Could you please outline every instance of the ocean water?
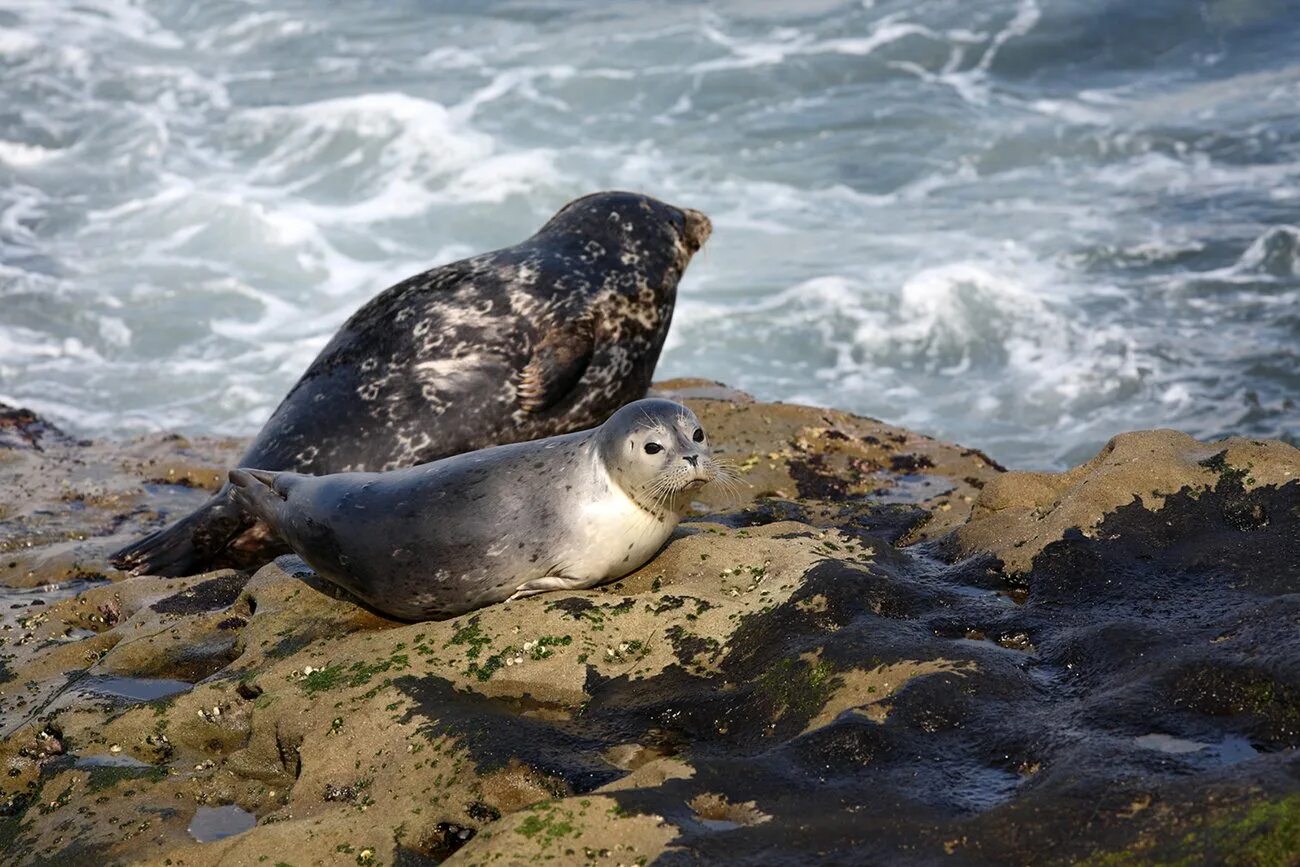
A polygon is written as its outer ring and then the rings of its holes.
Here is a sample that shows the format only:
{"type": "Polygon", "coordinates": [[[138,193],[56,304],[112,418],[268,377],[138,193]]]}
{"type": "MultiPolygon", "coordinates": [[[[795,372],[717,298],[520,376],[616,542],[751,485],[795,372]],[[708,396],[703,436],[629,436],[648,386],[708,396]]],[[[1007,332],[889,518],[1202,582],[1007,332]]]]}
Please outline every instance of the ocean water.
{"type": "Polygon", "coordinates": [[[1164,425],[1200,435],[1295,436],[1300,423],[1300,4],[1278,0],[1004,0],[623,2],[309,2],[305,0],[5,0],[0,5],[0,400],[33,407],[75,433],[123,435],[152,430],[251,434],[340,323],[363,301],[402,276],[524,238],[567,199],[600,188],[634,188],[711,214],[716,234],[688,271],[660,374],[713,377],[767,398],[839,406],[982,448],[1013,466],[1054,468],[1087,458],[1116,431],[1164,425]]]}

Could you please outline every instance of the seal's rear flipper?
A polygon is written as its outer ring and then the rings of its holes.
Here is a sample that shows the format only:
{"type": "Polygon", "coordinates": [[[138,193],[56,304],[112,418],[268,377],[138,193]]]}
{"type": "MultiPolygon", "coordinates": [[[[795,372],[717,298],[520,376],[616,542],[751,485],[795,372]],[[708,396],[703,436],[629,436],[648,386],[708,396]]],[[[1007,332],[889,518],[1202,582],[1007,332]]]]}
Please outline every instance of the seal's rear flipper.
{"type": "Polygon", "coordinates": [[[229,476],[231,482],[237,489],[260,483],[274,490],[277,478],[281,473],[249,468],[242,468],[230,471],[229,476]]]}
{"type": "Polygon", "coordinates": [[[248,468],[230,470],[229,477],[235,502],[250,514],[265,522],[275,531],[279,530],[279,515],[296,475],[248,468]]]}
{"type": "Polygon", "coordinates": [[[181,577],[205,571],[215,556],[248,525],[249,521],[232,501],[228,489],[221,491],[191,515],[114,553],[110,558],[114,566],[136,575],[154,575],[166,577],[181,577]]]}

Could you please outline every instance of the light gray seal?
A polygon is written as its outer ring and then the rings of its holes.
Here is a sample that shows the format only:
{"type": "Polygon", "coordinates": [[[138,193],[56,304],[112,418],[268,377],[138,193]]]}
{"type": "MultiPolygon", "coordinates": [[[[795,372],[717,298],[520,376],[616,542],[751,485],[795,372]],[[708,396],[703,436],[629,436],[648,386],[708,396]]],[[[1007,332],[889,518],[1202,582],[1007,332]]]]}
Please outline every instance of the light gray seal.
{"type": "Polygon", "coordinates": [[[645,399],[623,406],[598,428],[464,454],[405,469],[379,473],[344,473],[321,476],[238,468],[229,474],[239,505],[263,521],[319,573],[384,613],[406,620],[436,619],[461,614],[490,604],[550,590],[586,588],[629,573],[648,561],[670,537],[697,489],[731,473],[713,458],[708,438],[693,413],[681,404],[661,399],[645,399]]]}

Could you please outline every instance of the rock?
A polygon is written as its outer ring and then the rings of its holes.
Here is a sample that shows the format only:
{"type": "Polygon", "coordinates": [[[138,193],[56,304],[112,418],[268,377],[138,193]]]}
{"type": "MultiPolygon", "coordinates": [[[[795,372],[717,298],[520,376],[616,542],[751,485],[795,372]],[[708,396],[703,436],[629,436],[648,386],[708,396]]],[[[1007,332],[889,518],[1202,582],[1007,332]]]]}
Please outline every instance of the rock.
{"type": "Polygon", "coordinates": [[[0,483],[5,494],[0,499],[0,584],[10,587],[27,587],[113,573],[105,556],[124,542],[153,530],[199,505],[223,482],[227,466],[239,456],[244,445],[238,440],[188,439],[171,435],[152,435],[125,442],[77,442],[61,435],[48,436],[53,427],[38,419],[24,421],[21,426],[41,448],[5,448],[5,414],[28,418],[29,412],[0,410],[0,483]]]}
{"type": "Polygon", "coordinates": [[[980,492],[969,521],[957,533],[963,553],[984,552],[996,555],[1011,572],[1027,572],[1034,557],[1072,528],[1091,536],[1105,516],[1134,501],[1159,511],[1167,497],[1182,490],[1211,490],[1223,481],[1239,477],[1247,490],[1260,486],[1279,486],[1300,478],[1300,449],[1282,442],[1232,438],[1213,443],[1201,443],[1178,431],[1159,430],[1122,434],[1112,438],[1095,459],[1062,474],[1011,472],[996,477],[980,492]]]}
{"type": "Polygon", "coordinates": [[[1004,471],[999,465],[977,450],[962,448],[873,420],[836,410],[777,403],[759,403],[737,391],[703,380],[672,380],[656,385],[655,394],[688,403],[708,428],[715,453],[730,461],[743,473],[747,483],[746,499],[737,504],[718,492],[707,489],[700,508],[701,513],[747,505],[752,497],[757,510],[785,507],[790,501],[799,503],[804,517],[819,525],[857,521],[894,523],[898,536],[910,541],[938,538],[964,522],[979,491],[1004,471]],[[910,515],[910,522],[899,523],[898,514],[910,515]]]}
{"type": "Polygon", "coordinates": [[[250,572],[229,569],[181,580],[130,578],[106,568],[101,557],[124,537],[187,507],[184,492],[148,479],[183,477],[214,484],[238,443],[163,439],[83,445],[47,438],[35,449],[2,451],[4,492],[24,490],[0,531],[23,559],[6,573],[0,653],[0,845],[12,863],[142,862],[175,864],[810,863],[834,856],[860,863],[1139,863],[1267,860],[1300,844],[1300,639],[1300,484],[1293,447],[1234,440],[1205,445],[1166,431],[1121,436],[1088,465],[1064,474],[1005,473],[981,454],[837,411],[758,402],[711,382],[673,381],[657,388],[690,403],[750,484],[734,502],[710,492],[655,559],[632,575],[595,590],[543,594],[441,622],[401,624],[367,610],[291,556],[250,572]],[[197,835],[192,833],[198,807],[225,807],[240,820],[197,835]],[[79,517],[62,509],[65,479],[76,491],[99,484],[79,517]]]}
{"type": "Polygon", "coordinates": [[[56,427],[29,410],[12,407],[0,401],[0,449],[29,450],[42,451],[41,442],[47,438],[65,444],[69,441],[66,435],[56,427]]]}

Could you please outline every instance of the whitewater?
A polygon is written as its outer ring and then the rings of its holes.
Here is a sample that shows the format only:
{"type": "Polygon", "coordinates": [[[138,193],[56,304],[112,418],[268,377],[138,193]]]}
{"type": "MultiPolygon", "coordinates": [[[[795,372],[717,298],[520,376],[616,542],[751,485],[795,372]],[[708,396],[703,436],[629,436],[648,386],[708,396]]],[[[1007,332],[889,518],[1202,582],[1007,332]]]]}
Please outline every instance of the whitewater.
{"type": "Polygon", "coordinates": [[[1288,2],[1102,4],[1072,0],[981,2],[559,2],[357,3],[8,0],[0,9],[0,401],[34,408],[77,435],[124,436],[153,430],[251,435],[349,313],[392,282],[435,265],[522,240],[567,200],[600,188],[634,189],[710,214],[716,232],[687,272],[659,375],[710,377],[766,398],[841,407],[976,447],[1016,467],[1058,468],[1087,458],[1115,432],[1169,426],[1203,438],[1235,434],[1296,440],[1300,423],[1300,182],[1300,13],[1288,2]]]}

